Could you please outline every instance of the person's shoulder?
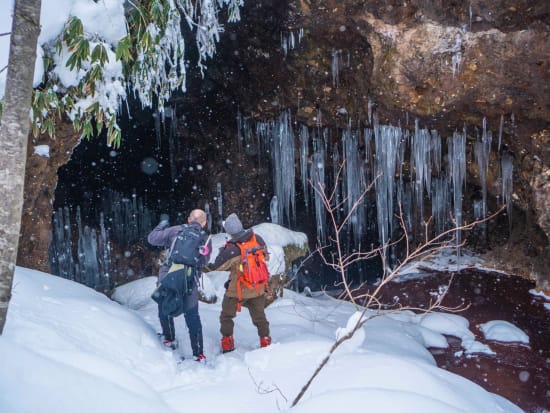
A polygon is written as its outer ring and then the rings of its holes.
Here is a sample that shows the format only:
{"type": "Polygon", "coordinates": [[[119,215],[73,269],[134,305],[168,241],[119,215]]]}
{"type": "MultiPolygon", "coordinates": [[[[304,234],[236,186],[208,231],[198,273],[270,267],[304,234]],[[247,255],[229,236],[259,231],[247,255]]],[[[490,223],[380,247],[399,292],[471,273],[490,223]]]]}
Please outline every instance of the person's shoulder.
{"type": "Polygon", "coordinates": [[[248,241],[253,237],[254,233],[254,232],[250,227],[249,229],[243,230],[243,232],[233,241],[238,242],[244,242],[248,241]]]}
{"type": "Polygon", "coordinates": [[[265,241],[261,235],[258,235],[260,234],[254,232],[254,236],[255,236],[257,242],[263,245],[265,245],[265,241]]]}

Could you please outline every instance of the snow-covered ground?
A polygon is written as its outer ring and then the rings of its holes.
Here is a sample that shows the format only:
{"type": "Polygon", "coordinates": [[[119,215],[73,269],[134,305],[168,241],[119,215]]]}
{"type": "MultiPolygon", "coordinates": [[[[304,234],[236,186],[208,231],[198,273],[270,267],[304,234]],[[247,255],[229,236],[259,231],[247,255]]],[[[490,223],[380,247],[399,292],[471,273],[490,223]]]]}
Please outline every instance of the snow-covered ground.
{"type": "MultiPolygon", "coordinates": [[[[162,347],[157,335],[159,329],[155,304],[150,298],[157,277],[149,276],[118,288],[112,300],[86,287],[58,277],[19,267],[16,271],[6,326],[0,342],[0,412],[20,413],[153,412],[223,411],[240,412],[275,412],[290,410],[291,403],[327,353],[337,337],[346,332],[358,317],[354,305],[323,295],[307,297],[285,289],[284,297],[266,308],[274,344],[261,350],[256,333],[245,308],[236,318],[235,338],[237,350],[226,354],[219,353],[219,326],[220,300],[213,304],[200,303],[200,312],[203,324],[207,364],[200,364],[191,360],[191,352],[183,316],[176,319],[177,337],[180,343],[179,353],[188,359],[178,364],[175,355],[162,347]]],[[[369,410],[382,412],[399,411],[426,413],[464,412],[473,413],[514,413],[523,411],[502,397],[488,392],[473,382],[437,367],[428,347],[447,347],[447,342],[443,334],[460,337],[465,351],[456,357],[467,357],[467,351],[486,351],[483,344],[476,342],[466,319],[455,314],[417,314],[407,311],[374,317],[350,340],[338,348],[302,399],[292,410],[301,412],[360,411],[368,405],[369,410]]],[[[263,229],[272,250],[275,240],[280,246],[300,239],[300,235],[270,224],[263,229]]],[[[221,297],[227,273],[211,272],[204,277],[203,284],[206,294],[221,297]]],[[[491,338],[504,341],[518,330],[512,324],[494,323],[491,338]]]]}

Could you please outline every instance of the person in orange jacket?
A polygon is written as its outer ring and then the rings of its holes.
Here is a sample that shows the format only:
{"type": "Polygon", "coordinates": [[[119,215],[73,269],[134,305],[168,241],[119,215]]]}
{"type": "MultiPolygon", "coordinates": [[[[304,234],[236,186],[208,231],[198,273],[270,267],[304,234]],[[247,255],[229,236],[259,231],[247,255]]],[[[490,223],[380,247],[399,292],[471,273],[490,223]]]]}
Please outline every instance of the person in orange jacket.
{"type": "Polygon", "coordinates": [[[220,319],[220,331],[222,335],[221,344],[222,352],[226,353],[235,350],[235,345],[233,336],[234,324],[234,319],[241,305],[247,308],[253,323],[257,329],[261,347],[268,347],[271,343],[269,324],[265,314],[267,282],[253,287],[247,286],[238,280],[242,275],[241,249],[239,243],[251,242],[253,236],[258,244],[257,248],[262,249],[267,259],[267,248],[264,240],[251,229],[245,230],[238,216],[232,212],[223,223],[224,230],[230,237],[225,246],[221,248],[212,267],[218,270],[230,270],[229,278],[225,285],[226,291],[223,298],[220,319]]]}

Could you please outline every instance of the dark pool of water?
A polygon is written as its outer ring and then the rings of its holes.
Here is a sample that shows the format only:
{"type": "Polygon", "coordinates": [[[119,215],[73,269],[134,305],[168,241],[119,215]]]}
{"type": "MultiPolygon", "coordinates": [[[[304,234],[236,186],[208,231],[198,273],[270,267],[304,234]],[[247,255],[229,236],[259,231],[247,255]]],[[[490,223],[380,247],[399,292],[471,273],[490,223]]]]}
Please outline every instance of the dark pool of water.
{"type": "Polygon", "coordinates": [[[400,305],[421,306],[433,300],[433,293],[453,279],[442,304],[449,307],[468,306],[464,310],[457,313],[470,321],[470,328],[479,342],[489,345],[496,355],[479,354],[455,356],[456,352],[461,350],[460,340],[452,337],[448,337],[449,349],[433,349],[432,353],[438,366],[467,378],[489,391],[503,396],[520,407],[527,413],[550,413],[550,311],[544,307],[545,298],[529,293],[535,286],[534,282],[518,277],[497,273],[469,269],[456,273],[435,273],[424,277],[388,285],[382,293],[383,302],[390,303],[398,296],[400,305]],[[478,325],[492,320],[504,320],[510,322],[527,334],[530,339],[529,345],[514,343],[502,343],[486,340],[478,325]]]}

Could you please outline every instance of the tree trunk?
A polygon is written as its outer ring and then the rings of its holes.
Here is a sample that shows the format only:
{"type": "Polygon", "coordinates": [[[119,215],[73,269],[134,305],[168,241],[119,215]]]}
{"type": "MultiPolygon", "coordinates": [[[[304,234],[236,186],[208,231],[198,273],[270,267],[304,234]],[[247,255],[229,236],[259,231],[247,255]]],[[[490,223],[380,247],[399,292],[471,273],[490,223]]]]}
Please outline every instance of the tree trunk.
{"type": "Polygon", "coordinates": [[[16,261],[22,213],[27,143],[30,126],[29,112],[30,113],[37,42],[40,26],[41,0],[15,0],[10,46],[10,51],[4,101],[4,108],[0,128],[0,198],[4,206],[0,209],[0,335],[2,332],[6,319],[16,261]]]}

